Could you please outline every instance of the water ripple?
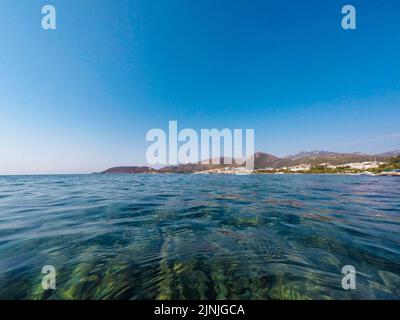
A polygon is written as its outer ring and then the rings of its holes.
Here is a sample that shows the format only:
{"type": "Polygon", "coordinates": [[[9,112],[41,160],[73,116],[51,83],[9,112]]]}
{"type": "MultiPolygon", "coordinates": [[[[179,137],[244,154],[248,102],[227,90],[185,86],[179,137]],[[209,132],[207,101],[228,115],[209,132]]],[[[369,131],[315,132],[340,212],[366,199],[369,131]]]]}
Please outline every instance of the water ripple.
{"type": "Polygon", "coordinates": [[[74,175],[70,176],[40,176],[0,177],[0,299],[351,299],[400,299],[400,180],[392,177],[305,175],[204,176],[200,175],[74,175]],[[349,293],[341,288],[341,267],[349,264],[355,266],[357,273],[357,290],[349,293]],[[41,268],[45,265],[54,265],[57,270],[57,289],[49,293],[41,288],[41,268]]]}

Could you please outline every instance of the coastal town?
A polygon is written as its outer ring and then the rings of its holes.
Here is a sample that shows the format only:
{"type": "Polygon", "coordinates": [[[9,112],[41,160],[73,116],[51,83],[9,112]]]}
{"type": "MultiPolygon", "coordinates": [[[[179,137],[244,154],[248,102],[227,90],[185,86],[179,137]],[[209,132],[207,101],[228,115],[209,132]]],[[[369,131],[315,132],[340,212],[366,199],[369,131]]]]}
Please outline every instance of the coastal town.
{"type": "Polygon", "coordinates": [[[253,170],[249,170],[244,167],[225,167],[196,172],[195,174],[234,174],[236,175],[253,174],[305,174],[309,173],[332,174],[366,175],[389,176],[400,176],[400,169],[395,169],[388,171],[382,171],[378,170],[389,163],[386,162],[369,161],[365,162],[348,163],[341,165],[334,165],[327,163],[323,163],[315,167],[310,164],[303,164],[278,168],[267,167],[265,168],[253,170]]]}

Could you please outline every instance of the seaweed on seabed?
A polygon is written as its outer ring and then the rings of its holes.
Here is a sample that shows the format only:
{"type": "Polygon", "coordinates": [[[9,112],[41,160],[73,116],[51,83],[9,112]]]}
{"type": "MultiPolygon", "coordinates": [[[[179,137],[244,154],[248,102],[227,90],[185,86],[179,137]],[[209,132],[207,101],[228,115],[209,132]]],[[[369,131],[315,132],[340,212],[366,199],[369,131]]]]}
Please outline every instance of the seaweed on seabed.
{"type": "MultiPolygon", "coordinates": [[[[37,264],[33,269],[35,270],[33,278],[31,280],[29,288],[26,292],[26,299],[37,300],[43,300],[60,299],[62,298],[56,294],[58,293],[57,288],[61,288],[68,279],[68,275],[72,272],[70,263],[71,263],[70,257],[61,250],[58,250],[58,242],[53,242],[54,248],[44,250],[37,253],[36,256],[37,264]],[[42,284],[45,274],[41,273],[43,265],[43,262],[47,262],[47,265],[54,266],[56,271],[56,290],[49,289],[47,290],[43,288],[42,284]]],[[[63,238],[60,242],[65,241],[63,238]]],[[[50,242],[45,245],[49,246],[50,242]]]]}
{"type": "MultiPolygon", "coordinates": [[[[161,235],[157,230],[141,228],[128,229],[123,233],[126,241],[122,241],[115,242],[109,250],[107,258],[100,259],[98,256],[95,260],[99,265],[99,271],[97,285],[88,292],[89,299],[148,299],[154,297],[155,293],[151,291],[155,291],[152,279],[156,278],[159,268],[158,259],[152,254],[159,248],[161,241],[161,235]]],[[[98,253],[103,257],[106,251],[103,247],[98,253]]]]}
{"type": "Polygon", "coordinates": [[[263,232],[252,230],[219,229],[217,233],[210,234],[210,242],[214,243],[215,251],[215,258],[211,260],[212,266],[212,272],[211,276],[215,284],[215,289],[217,293],[217,299],[267,299],[271,298],[271,289],[277,281],[276,271],[272,267],[277,261],[282,260],[283,256],[277,245],[273,240],[269,239],[271,235],[267,238],[263,238],[263,232]],[[240,255],[233,255],[232,252],[243,252],[247,259],[243,259],[240,255]]]}
{"type": "Polygon", "coordinates": [[[95,279],[94,269],[92,263],[89,258],[93,252],[96,252],[96,248],[90,247],[79,256],[79,261],[82,261],[76,267],[71,269],[66,263],[63,268],[58,268],[56,274],[56,290],[47,290],[43,289],[42,284],[43,275],[39,273],[35,278],[33,282],[34,284],[28,298],[34,300],[58,299],[62,300],[77,299],[82,299],[89,298],[84,294],[90,291],[90,286],[86,285],[92,283],[95,279]]]}
{"type": "Polygon", "coordinates": [[[40,280],[34,291],[32,298],[41,299],[81,300],[89,300],[109,298],[113,298],[118,297],[117,293],[124,291],[120,288],[127,284],[126,278],[130,278],[130,274],[124,271],[129,267],[125,262],[117,261],[119,259],[110,259],[100,258],[101,246],[93,245],[83,251],[78,258],[79,263],[69,270],[64,270],[57,274],[57,286],[56,290],[43,290],[40,280]]]}
{"type": "Polygon", "coordinates": [[[236,246],[240,246],[239,245],[232,236],[231,232],[229,231],[227,236],[222,238],[220,232],[215,235],[210,235],[210,241],[213,245],[214,249],[213,256],[208,263],[210,264],[211,272],[210,277],[211,277],[216,294],[215,298],[219,300],[232,299],[251,299],[252,285],[250,278],[248,276],[248,259],[245,260],[241,257],[236,255],[232,255],[232,252],[240,252],[236,246]]]}
{"type": "Polygon", "coordinates": [[[0,291],[0,300],[12,300],[29,299],[29,292],[31,289],[32,284],[30,279],[28,277],[14,276],[6,274],[0,276],[0,284],[1,282],[0,291]]]}
{"type": "Polygon", "coordinates": [[[241,245],[244,246],[252,253],[248,255],[247,260],[250,291],[250,300],[259,300],[268,299],[270,296],[271,287],[275,281],[276,278],[274,274],[267,271],[270,270],[269,266],[282,257],[282,255],[276,244],[271,239],[263,238],[259,235],[254,238],[246,238],[241,245]]]}
{"type": "Polygon", "coordinates": [[[302,300],[325,299],[331,299],[329,292],[333,288],[322,281],[326,278],[317,270],[310,268],[303,268],[303,270],[290,268],[288,263],[281,263],[275,267],[274,273],[275,275],[275,280],[270,289],[269,298],[276,300],[302,300]]]}
{"type": "MultiPolygon", "coordinates": [[[[274,284],[271,289],[270,296],[272,299],[289,300],[305,300],[324,299],[328,300],[332,299],[332,294],[333,286],[327,286],[326,283],[321,282],[320,275],[310,269],[304,276],[303,278],[291,279],[291,277],[284,271],[278,274],[277,275],[277,280],[274,284]]],[[[340,291],[344,293],[344,289],[340,291]]]]}
{"type": "Polygon", "coordinates": [[[160,283],[159,292],[156,298],[158,300],[168,300],[175,299],[173,289],[175,287],[173,269],[171,272],[171,266],[169,261],[168,250],[173,237],[167,237],[164,242],[161,248],[160,274],[162,278],[160,283]]]}
{"type": "Polygon", "coordinates": [[[271,278],[253,271],[255,269],[242,265],[247,262],[249,265],[253,262],[247,259],[241,263],[243,264],[239,266],[235,263],[225,262],[226,267],[224,272],[223,268],[218,268],[214,274],[214,277],[216,281],[216,285],[219,289],[218,299],[232,299],[249,300],[266,299],[268,296],[270,281],[271,278]],[[218,276],[223,277],[218,280],[218,276]]]}
{"type": "MultiPolygon", "coordinates": [[[[142,264],[143,254],[149,251],[159,239],[158,233],[153,234],[146,229],[141,233],[135,230],[134,235],[138,236],[141,241],[131,235],[127,242],[114,241],[105,246],[103,242],[97,242],[91,245],[81,244],[85,249],[71,261],[71,260],[56,264],[61,267],[57,268],[56,283],[56,290],[43,290],[41,283],[43,276],[40,272],[34,281],[34,285],[29,296],[30,299],[60,299],[64,300],[105,299],[126,299],[134,297],[141,293],[146,281],[145,277],[152,277],[157,271],[147,265],[145,268],[142,264]]],[[[156,261],[154,266],[159,267],[156,261]]]]}
{"type": "Polygon", "coordinates": [[[96,245],[92,245],[83,251],[79,256],[79,262],[68,277],[68,280],[64,282],[61,286],[57,286],[55,293],[60,299],[67,300],[85,300],[94,299],[94,293],[101,280],[104,268],[104,261],[99,260],[98,254],[100,247],[96,245]]]}
{"type": "Polygon", "coordinates": [[[140,270],[128,262],[118,258],[113,260],[107,264],[106,268],[101,280],[98,285],[95,289],[93,293],[93,299],[129,299],[135,292],[135,286],[138,282],[137,280],[140,276],[140,270]]]}
{"type": "Polygon", "coordinates": [[[213,270],[211,276],[213,280],[215,288],[217,294],[216,299],[220,300],[231,299],[249,299],[251,294],[251,287],[249,279],[245,276],[239,276],[242,271],[243,266],[241,264],[240,259],[235,257],[231,257],[230,259],[224,258],[226,259],[214,261],[212,268],[213,270]]]}
{"type": "Polygon", "coordinates": [[[143,265],[143,258],[146,253],[150,252],[154,249],[151,241],[139,244],[134,243],[121,249],[121,252],[108,262],[102,279],[94,294],[97,299],[149,299],[154,298],[156,290],[157,275],[159,272],[159,266],[157,258],[143,265]]]}
{"type": "MultiPolygon", "coordinates": [[[[202,258],[198,256],[199,250],[199,244],[194,247],[196,238],[193,232],[187,232],[183,238],[176,238],[171,235],[167,235],[161,250],[161,260],[160,264],[161,274],[161,280],[159,288],[159,292],[156,299],[160,300],[177,299],[195,299],[204,300],[214,298],[215,294],[211,280],[209,276],[209,267],[203,263],[202,258]]],[[[207,246],[207,242],[201,245],[207,246]]]]}

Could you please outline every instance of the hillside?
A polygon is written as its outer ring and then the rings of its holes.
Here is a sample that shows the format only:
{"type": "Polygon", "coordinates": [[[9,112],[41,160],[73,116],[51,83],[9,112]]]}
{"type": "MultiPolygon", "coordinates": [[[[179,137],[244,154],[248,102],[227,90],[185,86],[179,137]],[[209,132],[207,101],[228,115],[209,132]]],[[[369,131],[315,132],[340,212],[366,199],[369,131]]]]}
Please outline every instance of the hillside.
{"type": "Polygon", "coordinates": [[[290,159],[290,164],[291,166],[303,164],[318,165],[323,164],[340,165],[348,163],[362,162],[371,161],[384,161],[392,156],[389,155],[371,155],[360,153],[340,153],[324,151],[314,151],[310,152],[302,152],[296,155],[289,156],[289,157],[283,159],[290,159]]]}
{"type": "MultiPolygon", "coordinates": [[[[314,151],[308,152],[302,151],[301,153],[280,158],[270,154],[261,152],[257,152],[246,159],[254,162],[254,169],[272,168],[276,169],[293,166],[302,165],[302,164],[315,166],[323,164],[340,165],[351,163],[374,161],[384,162],[395,156],[400,155],[400,151],[394,151],[376,155],[371,155],[360,153],[340,153],[325,151],[314,151]]],[[[143,173],[151,174],[156,173],[190,173],[222,168],[227,167],[237,167],[244,166],[243,161],[237,160],[233,160],[227,161],[227,158],[220,158],[220,164],[212,164],[211,160],[206,161],[193,164],[182,164],[174,166],[166,166],[158,170],[145,166],[140,167],[138,166],[116,167],[100,172],[104,174],[120,174],[143,173]]]]}

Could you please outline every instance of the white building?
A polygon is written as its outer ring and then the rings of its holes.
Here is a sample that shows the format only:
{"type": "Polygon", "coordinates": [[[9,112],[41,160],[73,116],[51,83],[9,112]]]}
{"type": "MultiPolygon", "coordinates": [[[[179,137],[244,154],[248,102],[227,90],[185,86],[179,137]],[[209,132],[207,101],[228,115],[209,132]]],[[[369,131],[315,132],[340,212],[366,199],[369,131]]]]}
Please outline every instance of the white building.
{"type": "Polygon", "coordinates": [[[370,162],[353,163],[349,163],[339,166],[342,167],[349,167],[352,169],[366,170],[371,169],[377,168],[381,165],[386,163],[385,162],[381,162],[374,161],[370,162]]]}
{"type": "Polygon", "coordinates": [[[307,164],[302,164],[300,165],[289,167],[286,169],[292,172],[307,171],[309,171],[311,169],[311,165],[307,164]]]}

